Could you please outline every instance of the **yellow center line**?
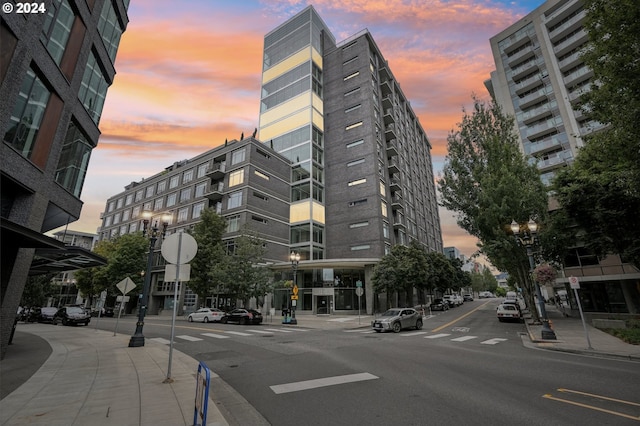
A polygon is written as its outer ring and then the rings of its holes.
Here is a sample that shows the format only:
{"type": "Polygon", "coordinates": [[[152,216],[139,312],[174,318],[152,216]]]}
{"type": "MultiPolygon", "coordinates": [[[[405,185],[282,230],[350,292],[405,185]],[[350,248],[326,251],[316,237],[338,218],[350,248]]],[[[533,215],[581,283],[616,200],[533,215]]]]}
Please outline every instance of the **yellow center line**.
{"type": "Polygon", "coordinates": [[[617,399],[608,397],[600,395],[592,394],[584,392],[571,390],[562,388],[557,389],[559,392],[572,393],[595,398],[607,400],[620,403],[636,406],[640,407],[640,403],[638,403],[617,399]]]}
{"type": "Polygon", "coordinates": [[[626,414],[589,405],[572,401],[559,398],[553,396],[549,394],[546,394],[541,397],[548,399],[553,400],[560,402],[564,402],[573,405],[606,413],[626,418],[637,421],[640,421],[640,417],[638,417],[626,414]]]}
{"type": "Polygon", "coordinates": [[[450,326],[470,315],[476,311],[482,308],[488,304],[492,302],[491,301],[487,301],[482,305],[457,318],[452,321],[437,328],[432,330],[432,332],[436,332],[440,331],[445,328],[450,326]]]}

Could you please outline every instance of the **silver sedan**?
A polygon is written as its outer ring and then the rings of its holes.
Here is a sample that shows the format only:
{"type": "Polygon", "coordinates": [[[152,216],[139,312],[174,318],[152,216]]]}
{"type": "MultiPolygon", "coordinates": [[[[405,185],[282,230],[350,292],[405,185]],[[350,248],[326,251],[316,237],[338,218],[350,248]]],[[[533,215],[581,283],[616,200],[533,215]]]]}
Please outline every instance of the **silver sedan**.
{"type": "Polygon", "coordinates": [[[396,333],[400,332],[402,329],[414,327],[418,330],[422,328],[423,324],[422,315],[412,308],[392,308],[383,313],[381,316],[373,320],[371,324],[373,329],[377,332],[388,331],[392,331],[396,333]]]}

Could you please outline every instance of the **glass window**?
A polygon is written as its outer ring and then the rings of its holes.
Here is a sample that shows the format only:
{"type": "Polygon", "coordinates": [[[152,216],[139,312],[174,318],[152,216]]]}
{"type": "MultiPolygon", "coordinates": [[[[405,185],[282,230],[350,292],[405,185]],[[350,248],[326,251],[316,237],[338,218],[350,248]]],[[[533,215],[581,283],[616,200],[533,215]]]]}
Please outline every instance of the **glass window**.
{"type": "Polygon", "coordinates": [[[362,158],[347,163],[347,167],[349,167],[364,163],[366,159],[362,158]]]}
{"type": "Polygon", "coordinates": [[[128,193],[125,199],[125,205],[127,206],[131,204],[132,204],[133,200],[133,195],[131,192],[129,195],[128,193]]]}
{"type": "Polygon", "coordinates": [[[116,208],[119,209],[123,207],[123,202],[125,201],[121,198],[119,198],[116,202],[116,208]]]}
{"type": "Polygon", "coordinates": [[[363,222],[361,222],[353,223],[349,225],[349,228],[357,228],[367,226],[369,225],[369,222],[367,221],[363,222]]]}
{"type": "Polygon", "coordinates": [[[14,103],[13,110],[9,119],[8,131],[4,134],[4,141],[5,141],[27,158],[31,157],[44,113],[50,97],[50,93],[32,69],[29,69],[25,77],[22,82],[18,96],[14,103]]]}
{"type": "Polygon", "coordinates": [[[380,192],[382,197],[386,197],[386,187],[384,182],[382,181],[380,181],[380,192]]]}
{"type": "Polygon", "coordinates": [[[370,245],[356,245],[358,246],[353,246],[351,247],[351,251],[367,250],[370,249],[370,245]]]}
{"type": "Polygon", "coordinates": [[[236,191],[238,192],[231,193],[229,196],[227,206],[228,209],[236,208],[241,206],[242,198],[242,191],[236,191]]]}
{"type": "Polygon", "coordinates": [[[120,211],[114,214],[114,216],[113,223],[116,224],[120,223],[121,215],[120,211]]]}
{"type": "Polygon", "coordinates": [[[167,182],[168,181],[164,180],[160,182],[159,181],[157,188],[157,193],[159,194],[165,191],[166,190],[167,182]]]}
{"type": "Polygon", "coordinates": [[[290,231],[290,238],[291,244],[310,242],[311,239],[310,224],[306,223],[301,225],[291,226],[290,231]]]}
{"type": "Polygon", "coordinates": [[[346,130],[350,130],[359,127],[363,125],[363,123],[361,120],[360,122],[354,123],[346,126],[345,129],[346,130]]]}
{"type": "Polygon", "coordinates": [[[231,165],[234,165],[239,163],[245,160],[245,148],[241,148],[232,152],[231,165]]]}
{"type": "Polygon", "coordinates": [[[172,189],[178,186],[179,182],[179,176],[177,175],[175,175],[170,178],[169,188],[172,189]]]}
{"type": "Polygon", "coordinates": [[[166,206],[169,207],[173,206],[176,204],[177,200],[177,193],[174,192],[174,193],[168,195],[167,198],[166,206]]]}
{"type": "Polygon", "coordinates": [[[387,217],[387,206],[386,202],[382,201],[381,204],[381,211],[383,216],[386,217],[387,217]]]}
{"type": "Polygon", "coordinates": [[[188,217],[188,208],[186,207],[178,210],[177,220],[178,224],[180,222],[186,221],[188,217]]]}
{"type": "Polygon", "coordinates": [[[131,222],[129,226],[129,231],[130,233],[134,233],[137,232],[138,227],[138,223],[136,222],[131,222]]]}
{"type": "Polygon", "coordinates": [[[346,147],[349,148],[350,148],[363,144],[364,140],[362,139],[355,141],[347,144],[346,147]]]}
{"type": "Polygon", "coordinates": [[[111,60],[115,61],[116,54],[122,33],[123,32],[119,22],[111,0],[105,2],[98,25],[98,30],[102,38],[103,42],[111,60]]]}
{"type": "MultiPolygon", "coordinates": [[[[91,153],[93,148],[87,137],[81,132],[73,120],[72,120],[69,125],[57,166],[55,178],[56,182],[69,191],[76,197],[80,196],[87,170],[91,153]]],[[[131,204],[132,194],[128,194],[127,199],[128,203],[131,204]]]]}
{"type": "Polygon", "coordinates": [[[154,211],[158,211],[162,209],[163,207],[164,198],[159,198],[155,200],[154,207],[154,211]]]}
{"type": "Polygon", "coordinates": [[[361,104],[357,104],[357,105],[352,106],[345,109],[345,113],[348,113],[356,110],[360,108],[361,106],[361,104]]]}
{"type": "Polygon", "coordinates": [[[384,238],[389,238],[389,225],[385,222],[383,222],[383,234],[384,238]]]}
{"type": "Polygon", "coordinates": [[[98,124],[100,119],[107,91],[109,85],[106,80],[99,64],[93,51],[92,51],[89,56],[81,84],[78,96],[85,108],[89,113],[93,121],[98,124]]]}
{"type": "Polygon", "coordinates": [[[145,189],[145,196],[146,198],[150,197],[154,195],[154,187],[152,186],[150,186],[145,189]]]}
{"type": "Polygon", "coordinates": [[[125,221],[129,220],[131,216],[131,210],[129,209],[125,210],[124,209],[122,216],[122,220],[125,221]]]}
{"type": "Polygon", "coordinates": [[[133,201],[137,202],[142,200],[144,193],[143,189],[136,191],[135,196],[135,200],[133,201]]]}
{"type": "Polygon", "coordinates": [[[195,186],[195,197],[201,197],[205,194],[207,186],[207,182],[203,182],[198,184],[195,186]]]}
{"type": "Polygon", "coordinates": [[[143,211],[147,212],[152,211],[152,202],[148,201],[150,202],[145,202],[143,205],[143,211]]]}
{"type": "Polygon", "coordinates": [[[180,193],[180,202],[184,202],[189,200],[191,197],[191,187],[183,189],[182,189],[180,193]]]}
{"type": "Polygon", "coordinates": [[[266,180],[269,180],[270,178],[269,176],[255,169],[254,174],[257,176],[262,178],[266,180]]]}
{"type": "Polygon", "coordinates": [[[45,45],[48,51],[56,63],[60,65],[61,60],[68,41],[75,17],[74,13],[67,0],[54,0],[51,5],[47,8],[47,14],[40,39],[45,45]]]}
{"type": "Polygon", "coordinates": [[[108,207],[108,212],[112,212],[115,208],[115,203],[116,202],[113,201],[109,202],[108,207]]]}
{"type": "Polygon", "coordinates": [[[209,163],[205,163],[200,165],[197,167],[197,172],[196,177],[199,178],[204,177],[206,174],[209,168],[209,163]]]}
{"type": "Polygon", "coordinates": [[[226,232],[236,232],[239,230],[240,226],[240,216],[238,215],[234,215],[236,216],[231,216],[227,218],[227,228],[226,232]]]}
{"type": "Polygon", "coordinates": [[[348,75],[343,78],[343,81],[346,81],[359,75],[359,71],[356,71],[348,75]]]}
{"type": "Polygon", "coordinates": [[[205,202],[199,202],[201,203],[194,204],[192,212],[192,219],[196,219],[200,217],[205,207],[205,202]]]}
{"type": "Polygon", "coordinates": [[[360,179],[348,182],[348,186],[354,186],[366,183],[366,178],[361,178],[363,179],[360,179]]]}
{"type": "Polygon", "coordinates": [[[141,207],[139,204],[138,206],[134,206],[133,209],[132,214],[132,218],[135,218],[139,217],[141,211],[141,207]]]}
{"type": "Polygon", "coordinates": [[[228,186],[231,187],[243,183],[244,170],[243,169],[239,169],[239,170],[234,171],[229,174],[229,182],[228,186]]]}
{"type": "Polygon", "coordinates": [[[297,201],[309,198],[311,197],[311,187],[310,182],[304,183],[292,186],[291,201],[297,201]]]}
{"type": "Polygon", "coordinates": [[[183,173],[183,178],[182,183],[184,184],[189,182],[193,180],[194,175],[194,171],[195,170],[191,169],[186,171],[183,173]]]}

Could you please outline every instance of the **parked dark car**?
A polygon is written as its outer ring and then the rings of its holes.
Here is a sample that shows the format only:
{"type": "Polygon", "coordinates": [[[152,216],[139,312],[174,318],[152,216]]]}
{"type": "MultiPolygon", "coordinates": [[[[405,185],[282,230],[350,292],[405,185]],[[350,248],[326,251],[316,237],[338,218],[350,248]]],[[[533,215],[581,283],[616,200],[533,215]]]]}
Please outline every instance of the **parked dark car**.
{"type": "Polygon", "coordinates": [[[55,315],[58,310],[56,307],[44,307],[39,309],[38,322],[41,323],[53,323],[53,319],[55,315]]]}
{"type": "Polygon", "coordinates": [[[85,312],[87,311],[81,307],[75,306],[67,306],[59,309],[56,313],[53,318],[53,324],[58,326],[58,323],[62,323],[64,325],[76,325],[80,324],[89,325],[91,317],[89,313],[85,312]]]}
{"type": "Polygon", "coordinates": [[[438,310],[445,311],[449,309],[449,303],[441,298],[437,298],[432,301],[430,305],[431,310],[438,310]]]}
{"type": "Polygon", "coordinates": [[[239,308],[225,314],[220,318],[220,322],[225,323],[231,322],[235,322],[241,325],[252,324],[259,324],[263,322],[263,318],[261,313],[253,309],[249,309],[239,308]]]}
{"type": "Polygon", "coordinates": [[[463,300],[466,301],[474,301],[474,299],[472,295],[470,294],[464,294],[463,296],[463,300]]]}

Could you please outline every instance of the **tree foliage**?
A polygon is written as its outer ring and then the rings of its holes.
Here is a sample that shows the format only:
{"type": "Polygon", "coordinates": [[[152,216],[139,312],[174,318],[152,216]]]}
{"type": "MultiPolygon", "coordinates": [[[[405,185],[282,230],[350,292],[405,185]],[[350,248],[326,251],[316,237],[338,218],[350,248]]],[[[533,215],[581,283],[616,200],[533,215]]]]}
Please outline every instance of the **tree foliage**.
{"type": "Polygon", "coordinates": [[[573,227],[558,228],[558,236],[563,232],[578,240],[596,254],[619,253],[629,262],[640,268],[640,229],[637,225],[637,213],[640,209],[640,77],[640,3],[634,0],[587,0],[584,5],[587,11],[585,27],[589,35],[589,41],[582,57],[594,73],[594,82],[581,98],[582,110],[596,121],[608,125],[604,129],[586,137],[574,163],[559,173],[553,184],[558,199],[573,227]]]}
{"type": "Polygon", "coordinates": [[[48,297],[53,296],[55,293],[54,286],[51,281],[55,274],[42,274],[44,275],[30,276],[25,285],[21,298],[20,305],[31,307],[44,306],[47,301],[48,297]]]}
{"type": "Polygon", "coordinates": [[[487,105],[473,96],[474,104],[472,113],[463,110],[462,122],[458,124],[458,129],[450,132],[448,136],[448,153],[441,178],[438,183],[441,194],[441,205],[457,214],[457,223],[470,234],[478,238],[480,251],[499,269],[517,277],[529,294],[529,306],[533,306],[533,284],[530,277],[528,260],[525,249],[518,246],[508,227],[512,219],[522,224],[532,218],[543,224],[547,216],[547,195],[535,165],[529,164],[520,150],[518,139],[515,133],[513,117],[506,116],[494,101],[487,105]]]}

